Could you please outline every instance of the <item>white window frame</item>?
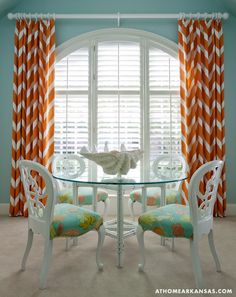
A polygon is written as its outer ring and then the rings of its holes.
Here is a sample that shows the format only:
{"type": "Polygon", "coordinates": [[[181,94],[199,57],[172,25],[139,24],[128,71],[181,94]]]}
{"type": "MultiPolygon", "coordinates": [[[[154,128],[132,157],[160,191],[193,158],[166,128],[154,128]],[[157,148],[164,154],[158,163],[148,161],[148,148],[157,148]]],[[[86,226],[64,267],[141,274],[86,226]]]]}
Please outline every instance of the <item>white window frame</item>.
{"type": "MultiPolygon", "coordinates": [[[[141,134],[141,148],[146,152],[142,164],[146,164],[146,166],[141,166],[141,175],[148,176],[150,171],[150,161],[149,157],[150,149],[150,137],[149,133],[143,133],[149,130],[149,120],[145,120],[143,124],[142,121],[146,113],[145,119],[149,119],[149,99],[150,92],[147,84],[142,83],[148,81],[149,71],[147,62],[149,58],[148,54],[148,50],[151,45],[162,50],[174,58],[178,60],[178,45],[174,42],[162,36],[152,33],[140,30],[124,28],[114,28],[110,29],[104,29],[86,33],[75,37],[65,42],[56,48],[56,63],[73,52],[82,47],[88,46],[90,51],[89,54],[90,58],[89,81],[89,89],[88,94],[90,115],[89,116],[89,147],[97,144],[93,142],[97,135],[97,129],[96,125],[97,121],[96,116],[97,102],[96,85],[97,87],[96,66],[96,56],[97,52],[96,50],[98,42],[117,40],[140,42],[141,59],[140,63],[141,67],[141,84],[140,92],[141,102],[141,109],[144,113],[141,117],[141,124],[142,129],[141,134]],[[94,106],[91,108],[90,104],[94,106]],[[144,56],[142,53],[144,50],[144,56]]],[[[169,91],[151,91],[160,94],[168,94],[179,95],[179,91],[169,91]]],[[[91,169],[90,175],[96,175],[96,171],[91,169]]],[[[58,94],[65,93],[65,91],[59,91],[58,94]]],[[[66,92],[70,94],[70,90],[66,92]]]]}

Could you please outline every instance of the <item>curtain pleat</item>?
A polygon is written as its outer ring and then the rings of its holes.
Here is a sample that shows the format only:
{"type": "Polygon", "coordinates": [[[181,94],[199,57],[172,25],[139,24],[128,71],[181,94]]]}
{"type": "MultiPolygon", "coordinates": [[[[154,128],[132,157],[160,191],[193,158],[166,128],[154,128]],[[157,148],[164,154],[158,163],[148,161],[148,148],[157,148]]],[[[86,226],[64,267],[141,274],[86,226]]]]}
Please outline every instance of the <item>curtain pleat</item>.
{"type": "Polygon", "coordinates": [[[23,190],[23,186],[20,180],[20,174],[18,165],[18,161],[22,159],[32,160],[38,162],[51,170],[51,165],[54,148],[54,101],[55,93],[54,88],[55,44],[55,19],[45,20],[40,19],[35,21],[33,20],[21,19],[16,21],[15,36],[14,61],[13,96],[12,146],[12,169],[10,189],[10,204],[9,215],[16,216],[27,215],[27,208],[25,205],[25,200],[23,190]]]}
{"type": "MultiPolygon", "coordinates": [[[[188,196],[187,185],[192,175],[202,164],[215,159],[219,159],[225,161],[225,131],[224,108],[224,45],[222,23],[220,19],[203,20],[181,19],[178,22],[178,33],[181,87],[180,85],[181,108],[182,152],[186,159],[188,166],[188,172],[189,180],[183,184],[182,193],[187,199],[188,196]]],[[[223,169],[222,179],[218,189],[217,201],[215,205],[214,214],[221,217],[225,216],[226,204],[226,192],[225,165],[223,169]]]]}

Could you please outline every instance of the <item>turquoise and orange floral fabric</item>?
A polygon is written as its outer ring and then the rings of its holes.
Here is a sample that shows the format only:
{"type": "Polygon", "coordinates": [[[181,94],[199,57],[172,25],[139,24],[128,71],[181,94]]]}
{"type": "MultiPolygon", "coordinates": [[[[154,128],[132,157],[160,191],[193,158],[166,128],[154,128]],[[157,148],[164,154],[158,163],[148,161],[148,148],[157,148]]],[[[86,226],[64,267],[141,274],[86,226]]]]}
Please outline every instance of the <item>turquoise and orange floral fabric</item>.
{"type": "Polygon", "coordinates": [[[98,230],[103,223],[103,219],[98,213],[84,209],[75,205],[64,203],[55,205],[54,216],[50,228],[50,238],[53,239],[56,237],[76,237],[86,233],[94,229],[98,230]]]}
{"type": "MultiPolygon", "coordinates": [[[[93,201],[93,190],[92,188],[82,187],[78,189],[78,203],[81,205],[91,205],[93,201]]],[[[58,202],[61,203],[68,203],[73,204],[73,189],[71,188],[67,188],[69,189],[64,189],[59,191],[58,196],[58,202]]],[[[108,198],[108,194],[107,192],[102,190],[98,190],[97,193],[97,201],[101,201],[103,202],[108,198]]]]}
{"type": "MultiPolygon", "coordinates": [[[[149,206],[155,206],[159,207],[160,206],[161,190],[160,188],[148,188],[147,191],[147,203],[145,203],[149,206]]],[[[166,192],[166,204],[181,204],[181,197],[179,191],[172,189],[167,189],[166,192]]],[[[135,201],[142,203],[142,189],[137,189],[139,190],[135,190],[130,193],[130,198],[133,202],[137,202],[135,201]]]]}
{"type": "Polygon", "coordinates": [[[139,217],[139,223],[143,229],[145,231],[149,230],[162,236],[167,237],[176,237],[193,238],[193,227],[190,219],[189,208],[190,207],[182,205],[176,204],[170,204],[147,212],[139,217]]]}

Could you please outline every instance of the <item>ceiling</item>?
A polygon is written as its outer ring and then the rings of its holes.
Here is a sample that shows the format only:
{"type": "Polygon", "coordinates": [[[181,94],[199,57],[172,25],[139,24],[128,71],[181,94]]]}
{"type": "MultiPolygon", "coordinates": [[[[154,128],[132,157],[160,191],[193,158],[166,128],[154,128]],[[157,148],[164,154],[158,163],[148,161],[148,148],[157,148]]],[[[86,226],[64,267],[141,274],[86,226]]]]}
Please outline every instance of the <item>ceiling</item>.
{"type": "Polygon", "coordinates": [[[223,0],[224,2],[225,8],[226,6],[227,11],[235,16],[236,16],[236,0],[223,0]]]}
{"type": "Polygon", "coordinates": [[[0,17],[1,17],[7,13],[11,11],[11,9],[22,1],[23,0],[0,0],[0,17]]]}
{"type": "MultiPolygon", "coordinates": [[[[0,0],[0,18],[5,15],[9,12],[17,5],[21,2],[25,1],[23,0],[0,0]]],[[[229,13],[234,15],[235,17],[236,15],[236,0],[221,0],[224,4],[226,9],[229,13]]]]}

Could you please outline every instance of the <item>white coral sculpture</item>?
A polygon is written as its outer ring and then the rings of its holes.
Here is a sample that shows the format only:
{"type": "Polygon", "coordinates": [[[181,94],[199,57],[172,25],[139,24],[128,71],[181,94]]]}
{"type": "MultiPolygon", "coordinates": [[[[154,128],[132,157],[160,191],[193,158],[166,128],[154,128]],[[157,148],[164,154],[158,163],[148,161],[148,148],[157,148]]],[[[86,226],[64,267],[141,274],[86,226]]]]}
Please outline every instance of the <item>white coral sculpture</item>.
{"type": "Polygon", "coordinates": [[[137,163],[141,158],[143,154],[143,151],[141,150],[122,151],[120,152],[115,150],[108,152],[93,153],[87,152],[89,151],[84,148],[80,151],[80,154],[84,156],[86,158],[93,161],[97,164],[101,166],[102,166],[104,173],[112,175],[126,175],[131,168],[136,168],[137,164],[137,163]]]}

